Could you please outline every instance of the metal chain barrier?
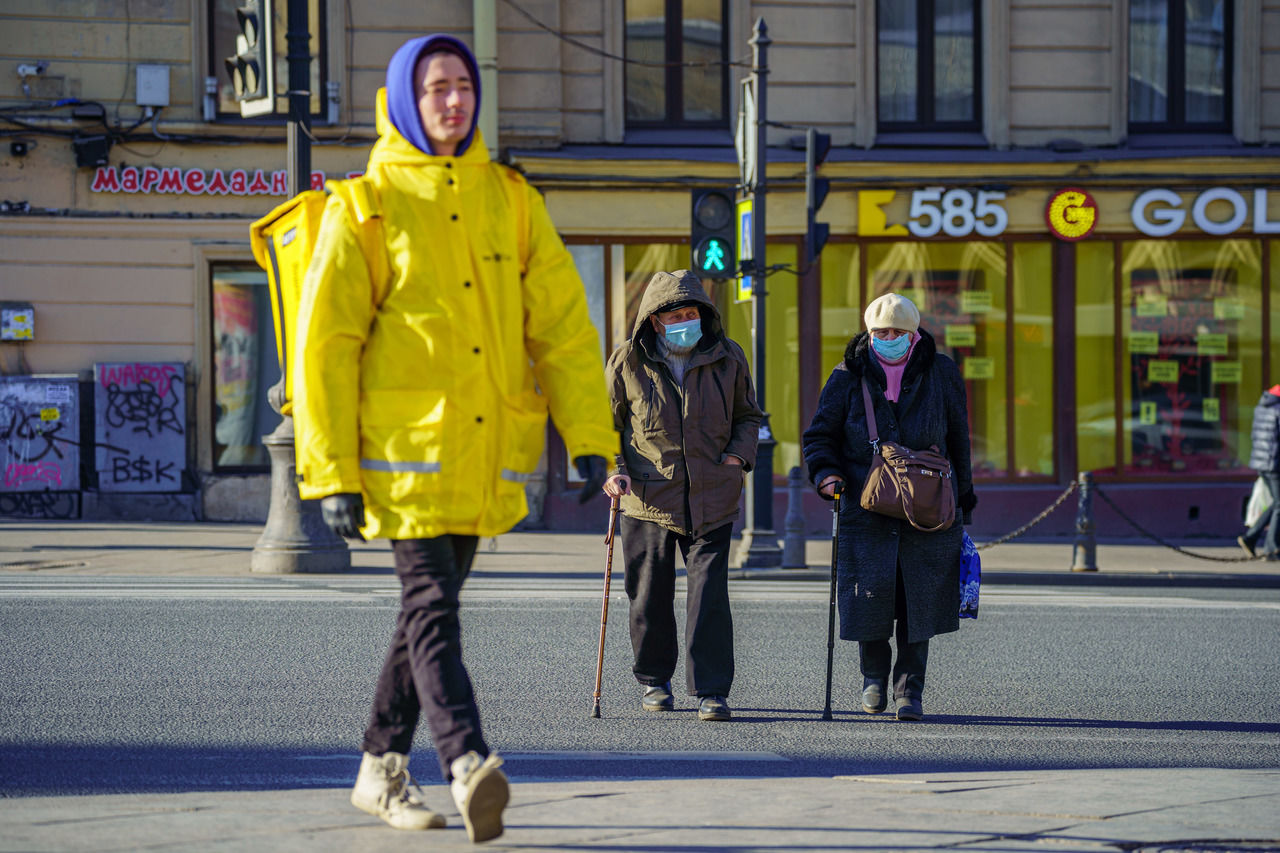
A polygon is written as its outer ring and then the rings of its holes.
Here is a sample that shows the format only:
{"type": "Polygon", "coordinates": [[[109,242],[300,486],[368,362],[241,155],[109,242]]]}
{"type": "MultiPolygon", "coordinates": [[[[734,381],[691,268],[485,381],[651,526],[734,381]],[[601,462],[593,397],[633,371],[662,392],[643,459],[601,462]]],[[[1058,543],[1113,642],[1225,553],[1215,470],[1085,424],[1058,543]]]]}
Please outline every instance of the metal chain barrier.
{"type": "Polygon", "coordinates": [[[1124,520],[1145,537],[1172,550],[1187,556],[1204,560],[1226,563],[1241,563],[1262,561],[1267,558],[1264,553],[1256,556],[1230,557],[1220,557],[1192,552],[1175,545],[1150,532],[1117,506],[1095,482],[1092,487],[1100,497],[1124,520]]]}
{"type": "Polygon", "coordinates": [[[1074,480],[1051,505],[1024,525],[997,539],[979,545],[975,543],[976,550],[981,551],[1007,542],[1025,533],[1043,520],[1061,505],[1066,499],[1078,487],[1078,482],[1074,480]]]}

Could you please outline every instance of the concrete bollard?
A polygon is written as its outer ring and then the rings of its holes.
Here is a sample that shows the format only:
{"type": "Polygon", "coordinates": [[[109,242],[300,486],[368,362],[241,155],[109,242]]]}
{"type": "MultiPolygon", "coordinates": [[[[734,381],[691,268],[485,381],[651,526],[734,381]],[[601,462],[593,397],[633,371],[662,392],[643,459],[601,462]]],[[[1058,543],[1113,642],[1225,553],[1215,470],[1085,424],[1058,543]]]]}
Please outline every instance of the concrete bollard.
{"type": "Polygon", "coordinates": [[[800,467],[796,466],[790,469],[788,476],[788,505],[785,520],[785,533],[783,545],[782,568],[806,568],[805,545],[806,540],[803,507],[803,497],[807,488],[800,467]]]}
{"type": "Polygon", "coordinates": [[[1071,571],[1098,571],[1096,559],[1096,537],[1095,524],[1092,510],[1093,492],[1093,480],[1091,472],[1086,471],[1079,474],[1079,491],[1076,524],[1076,528],[1071,571]]]}

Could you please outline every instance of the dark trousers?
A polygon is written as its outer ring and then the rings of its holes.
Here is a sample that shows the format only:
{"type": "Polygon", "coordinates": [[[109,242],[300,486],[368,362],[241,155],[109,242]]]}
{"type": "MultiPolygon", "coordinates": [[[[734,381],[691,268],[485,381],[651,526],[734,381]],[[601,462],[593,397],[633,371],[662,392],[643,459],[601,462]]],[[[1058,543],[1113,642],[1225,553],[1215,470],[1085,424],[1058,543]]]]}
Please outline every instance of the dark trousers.
{"type": "Polygon", "coordinates": [[[734,676],[733,631],[728,592],[728,567],[732,525],[728,523],[698,538],[677,534],[649,521],[634,520],[624,514],[619,521],[625,561],[625,586],[630,602],[629,622],[634,656],[633,673],[642,685],[659,685],[670,681],[678,659],[677,627],[674,614],[675,554],[679,547],[687,569],[686,630],[686,687],[690,696],[728,696],[734,676]]]}
{"type": "Polygon", "coordinates": [[[918,699],[922,698],[928,655],[928,640],[912,643],[907,642],[908,632],[905,594],[900,566],[897,575],[895,598],[895,637],[898,653],[896,663],[891,666],[891,651],[889,639],[859,642],[861,672],[864,677],[887,681],[891,675],[894,699],[906,696],[918,699]]]}
{"type": "Polygon", "coordinates": [[[421,711],[425,712],[445,781],[450,780],[449,763],[472,749],[483,757],[488,755],[470,679],[462,661],[458,595],[471,567],[477,547],[478,537],[448,535],[430,539],[392,541],[396,572],[402,584],[401,607],[388,653],[377,681],[371,717],[363,739],[363,750],[378,756],[390,751],[408,754],[421,711]]]}
{"type": "Polygon", "coordinates": [[[1255,546],[1265,528],[1267,532],[1264,544],[1260,551],[1265,554],[1276,556],[1278,531],[1280,527],[1280,474],[1274,473],[1263,473],[1259,475],[1264,479],[1272,497],[1272,503],[1269,511],[1264,513],[1246,532],[1242,537],[1251,547],[1255,546]]]}

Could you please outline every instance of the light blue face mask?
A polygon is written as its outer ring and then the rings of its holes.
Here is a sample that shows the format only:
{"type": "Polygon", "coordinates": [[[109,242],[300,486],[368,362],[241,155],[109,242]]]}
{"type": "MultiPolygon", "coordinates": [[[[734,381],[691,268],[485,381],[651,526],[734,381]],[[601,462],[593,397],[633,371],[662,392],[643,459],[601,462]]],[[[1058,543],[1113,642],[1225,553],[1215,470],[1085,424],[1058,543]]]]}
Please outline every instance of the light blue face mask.
{"type": "Polygon", "coordinates": [[[903,334],[889,341],[872,336],[871,342],[872,346],[877,354],[887,361],[894,361],[904,356],[910,348],[911,336],[903,334]]]}
{"type": "Polygon", "coordinates": [[[691,347],[699,341],[702,335],[700,323],[700,319],[695,319],[684,322],[664,326],[664,332],[667,339],[670,343],[682,348],[691,347]]]}

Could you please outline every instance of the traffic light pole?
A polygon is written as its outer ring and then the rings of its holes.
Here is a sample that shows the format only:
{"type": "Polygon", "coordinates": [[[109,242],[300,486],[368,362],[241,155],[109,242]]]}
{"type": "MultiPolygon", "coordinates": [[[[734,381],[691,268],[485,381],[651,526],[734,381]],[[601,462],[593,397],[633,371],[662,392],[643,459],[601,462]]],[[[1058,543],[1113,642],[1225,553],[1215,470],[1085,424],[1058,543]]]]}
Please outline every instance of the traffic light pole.
{"type": "Polygon", "coordinates": [[[307,0],[288,0],[286,37],[287,51],[289,117],[287,126],[288,172],[288,189],[291,197],[310,188],[311,159],[310,144],[310,39],[307,0]]]}
{"type": "MultiPolygon", "coordinates": [[[[351,555],[346,543],[324,523],[317,500],[301,501],[297,488],[293,417],[285,414],[276,430],[262,439],[271,459],[271,489],[268,518],[250,559],[250,571],[268,573],[316,572],[329,573],[351,569],[351,555]]],[[[310,188],[310,87],[309,21],[307,0],[288,0],[286,41],[287,47],[289,116],[287,127],[288,190],[291,197],[310,188]]],[[[285,383],[283,376],[268,392],[268,401],[278,413],[283,402],[285,383]]],[[[273,14],[267,3],[265,14],[273,14]]]]}
{"type": "MultiPolygon", "coordinates": [[[[756,108],[755,135],[755,185],[753,191],[752,223],[753,381],[758,403],[762,409],[767,409],[766,394],[767,336],[766,285],[767,103],[767,50],[770,42],[765,21],[761,18],[756,21],[750,42],[753,52],[752,74],[756,108]]],[[[738,562],[743,568],[773,568],[782,566],[782,551],[773,524],[773,460],[775,445],[767,410],[760,426],[756,465],[747,483],[745,506],[748,526],[743,530],[738,562]]]]}

